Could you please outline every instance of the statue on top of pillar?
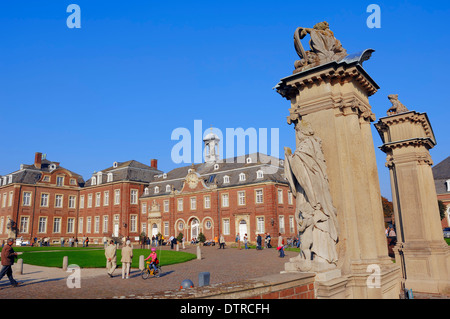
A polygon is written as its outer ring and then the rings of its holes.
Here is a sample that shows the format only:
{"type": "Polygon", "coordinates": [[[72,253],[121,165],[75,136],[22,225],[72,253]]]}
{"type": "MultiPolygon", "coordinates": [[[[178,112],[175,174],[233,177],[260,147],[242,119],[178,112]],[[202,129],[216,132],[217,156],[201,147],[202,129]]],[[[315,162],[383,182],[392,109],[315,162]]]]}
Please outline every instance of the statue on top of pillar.
{"type": "Polygon", "coordinates": [[[317,24],[312,28],[308,28],[298,27],[294,34],[294,42],[295,48],[300,59],[295,62],[295,69],[293,73],[297,73],[332,61],[338,61],[344,58],[348,55],[346,50],[342,46],[341,42],[334,37],[334,33],[329,28],[329,24],[325,21],[317,24]],[[309,51],[305,51],[300,40],[304,38],[309,33],[311,37],[309,43],[311,50],[309,51]]]}

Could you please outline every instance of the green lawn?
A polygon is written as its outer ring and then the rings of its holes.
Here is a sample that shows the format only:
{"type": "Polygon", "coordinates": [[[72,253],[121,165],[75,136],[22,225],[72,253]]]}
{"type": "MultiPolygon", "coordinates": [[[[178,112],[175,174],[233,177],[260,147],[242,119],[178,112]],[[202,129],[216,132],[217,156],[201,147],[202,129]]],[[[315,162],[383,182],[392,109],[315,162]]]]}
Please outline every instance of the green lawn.
{"type": "MultiPolygon", "coordinates": [[[[77,265],[83,268],[102,268],[106,266],[106,259],[104,254],[104,250],[100,247],[90,247],[86,248],[80,247],[76,248],[60,247],[14,247],[15,252],[24,252],[18,258],[22,258],[24,263],[38,266],[57,267],[62,267],[63,257],[68,255],[68,263],[77,265]]],[[[162,266],[186,262],[196,258],[196,255],[191,253],[163,250],[156,252],[162,266]]],[[[133,249],[133,257],[132,268],[139,268],[139,256],[144,255],[146,259],[150,253],[150,249],[133,249]]],[[[117,249],[117,265],[121,266],[121,250],[117,249]]]]}

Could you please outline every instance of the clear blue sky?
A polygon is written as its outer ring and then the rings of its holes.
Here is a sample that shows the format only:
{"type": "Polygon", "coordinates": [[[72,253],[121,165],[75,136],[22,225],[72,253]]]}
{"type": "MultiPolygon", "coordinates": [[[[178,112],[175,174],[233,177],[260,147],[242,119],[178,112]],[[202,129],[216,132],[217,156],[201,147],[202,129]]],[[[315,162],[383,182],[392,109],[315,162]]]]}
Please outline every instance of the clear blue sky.
{"type": "MultiPolygon", "coordinates": [[[[293,33],[297,26],[311,27],[319,21],[328,21],[336,36],[350,54],[372,47],[376,51],[364,67],[381,88],[370,100],[374,112],[380,119],[390,106],[387,94],[398,93],[400,99],[409,109],[427,113],[439,144],[430,152],[436,164],[450,155],[448,84],[450,41],[448,30],[450,7],[449,1],[221,1],[97,1],[73,0],[33,1],[0,1],[0,108],[0,175],[16,171],[21,163],[31,164],[37,151],[47,154],[48,160],[59,161],[61,165],[80,174],[87,180],[94,171],[110,167],[114,161],[136,160],[150,165],[150,158],[158,158],[160,169],[167,171],[177,166],[171,160],[171,149],[178,141],[171,141],[171,133],[177,126],[193,130],[194,120],[202,120],[204,130],[212,125],[225,132],[225,128],[280,128],[280,155],[284,146],[295,147],[293,128],[285,123],[290,103],[272,89],[280,79],[291,74],[296,56],[293,44],[293,33]],[[381,29],[370,29],[366,26],[367,6],[376,2],[381,8],[381,29]],[[81,29],[68,29],[66,7],[73,2],[81,7],[81,29]]],[[[391,198],[388,171],[384,166],[385,154],[376,149],[382,195],[391,198]]],[[[375,148],[382,144],[375,128],[373,134],[375,148]]]]}

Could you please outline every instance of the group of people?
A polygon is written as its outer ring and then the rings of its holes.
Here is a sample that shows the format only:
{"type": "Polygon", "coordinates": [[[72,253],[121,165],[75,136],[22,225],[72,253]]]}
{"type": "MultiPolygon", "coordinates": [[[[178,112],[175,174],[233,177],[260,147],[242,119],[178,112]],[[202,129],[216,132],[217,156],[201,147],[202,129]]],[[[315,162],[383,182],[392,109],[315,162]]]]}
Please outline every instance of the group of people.
{"type": "MultiPolygon", "coordinates": [[[[127,239],[121,251],[122,277],[122,279],[129,279],[130,274],[130,270],[133,257],[133,249],[131,243],[129,239],[127,239]]],[[[105,248],[105,252],[107,273],[110,278],[114,278],[113,274],[117,267],[117,246],[114,241],[115,240],[110,240],[109,245],[105,248]]],[[[156,248],[152,246],[150,255],[144,261],[150,260],[149,267],[152,267],[156,272],[156,267],[158,263],[156,248]]]]}

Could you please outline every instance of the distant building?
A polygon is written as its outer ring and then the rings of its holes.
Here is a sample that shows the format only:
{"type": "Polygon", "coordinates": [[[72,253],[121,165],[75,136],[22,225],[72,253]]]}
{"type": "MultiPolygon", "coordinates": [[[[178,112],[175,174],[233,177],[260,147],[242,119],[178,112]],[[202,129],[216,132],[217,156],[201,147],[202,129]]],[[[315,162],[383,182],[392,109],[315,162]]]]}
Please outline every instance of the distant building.
{"type": "Polygon", "coordinates": [[[432,168],[433,172],[437,195],[438,199],[442,201],[446,207],[446,217],[442,221],[442,227],[449,227],[450,223],[450,157],[447,157],[446,159],[436,165],[432,168]]]}
{"type": "Polygon", "coordinates": [[[0,239],[17,236],[27,240],[50,238],[50,243],[59,242],[61,237],[76,236],[76,223],[78,211],[79,192],[84,183],[83,177],[61,166],[59,162],[48,161],[41,153],[36,153],[34,164],[29,165],[21,164],[19,170],[0,177],[0,194],[1,198],[0,209],[0,239]]]}
{"type": "Polygon", "coordinates": [[[48,239],[51,244],[60,244],[61,239],[89,237],[91,243],[101,243],[104,237],[127,237],[136,242],[142,233],[150,237],[160,233],[166,238],[182,233],[188,242],[203,233],[209,241],[222,233],[228,242],[234,242],[237,234],[243,239],[245,233],[252,243],[258,234],[270,233],[274,240],[281,232],[285,238],[296,236],[298,232],[294,214],[295,200],[284,177],[283,161],[260,153],[221,160],[217,151],[218,137],[211,133],[205,139],[205,163],[176,168],[166,173],[157,169],[157,160],[153,158],[149,166],[136,161],[116,162],[110,167],[96,172],[86,181],[79,175],[47,159],[40,153],[36,153],[34,165],[20,165],[20,170],[0,177],[0,239],[17,236],[29,241],[48,239]]]}

